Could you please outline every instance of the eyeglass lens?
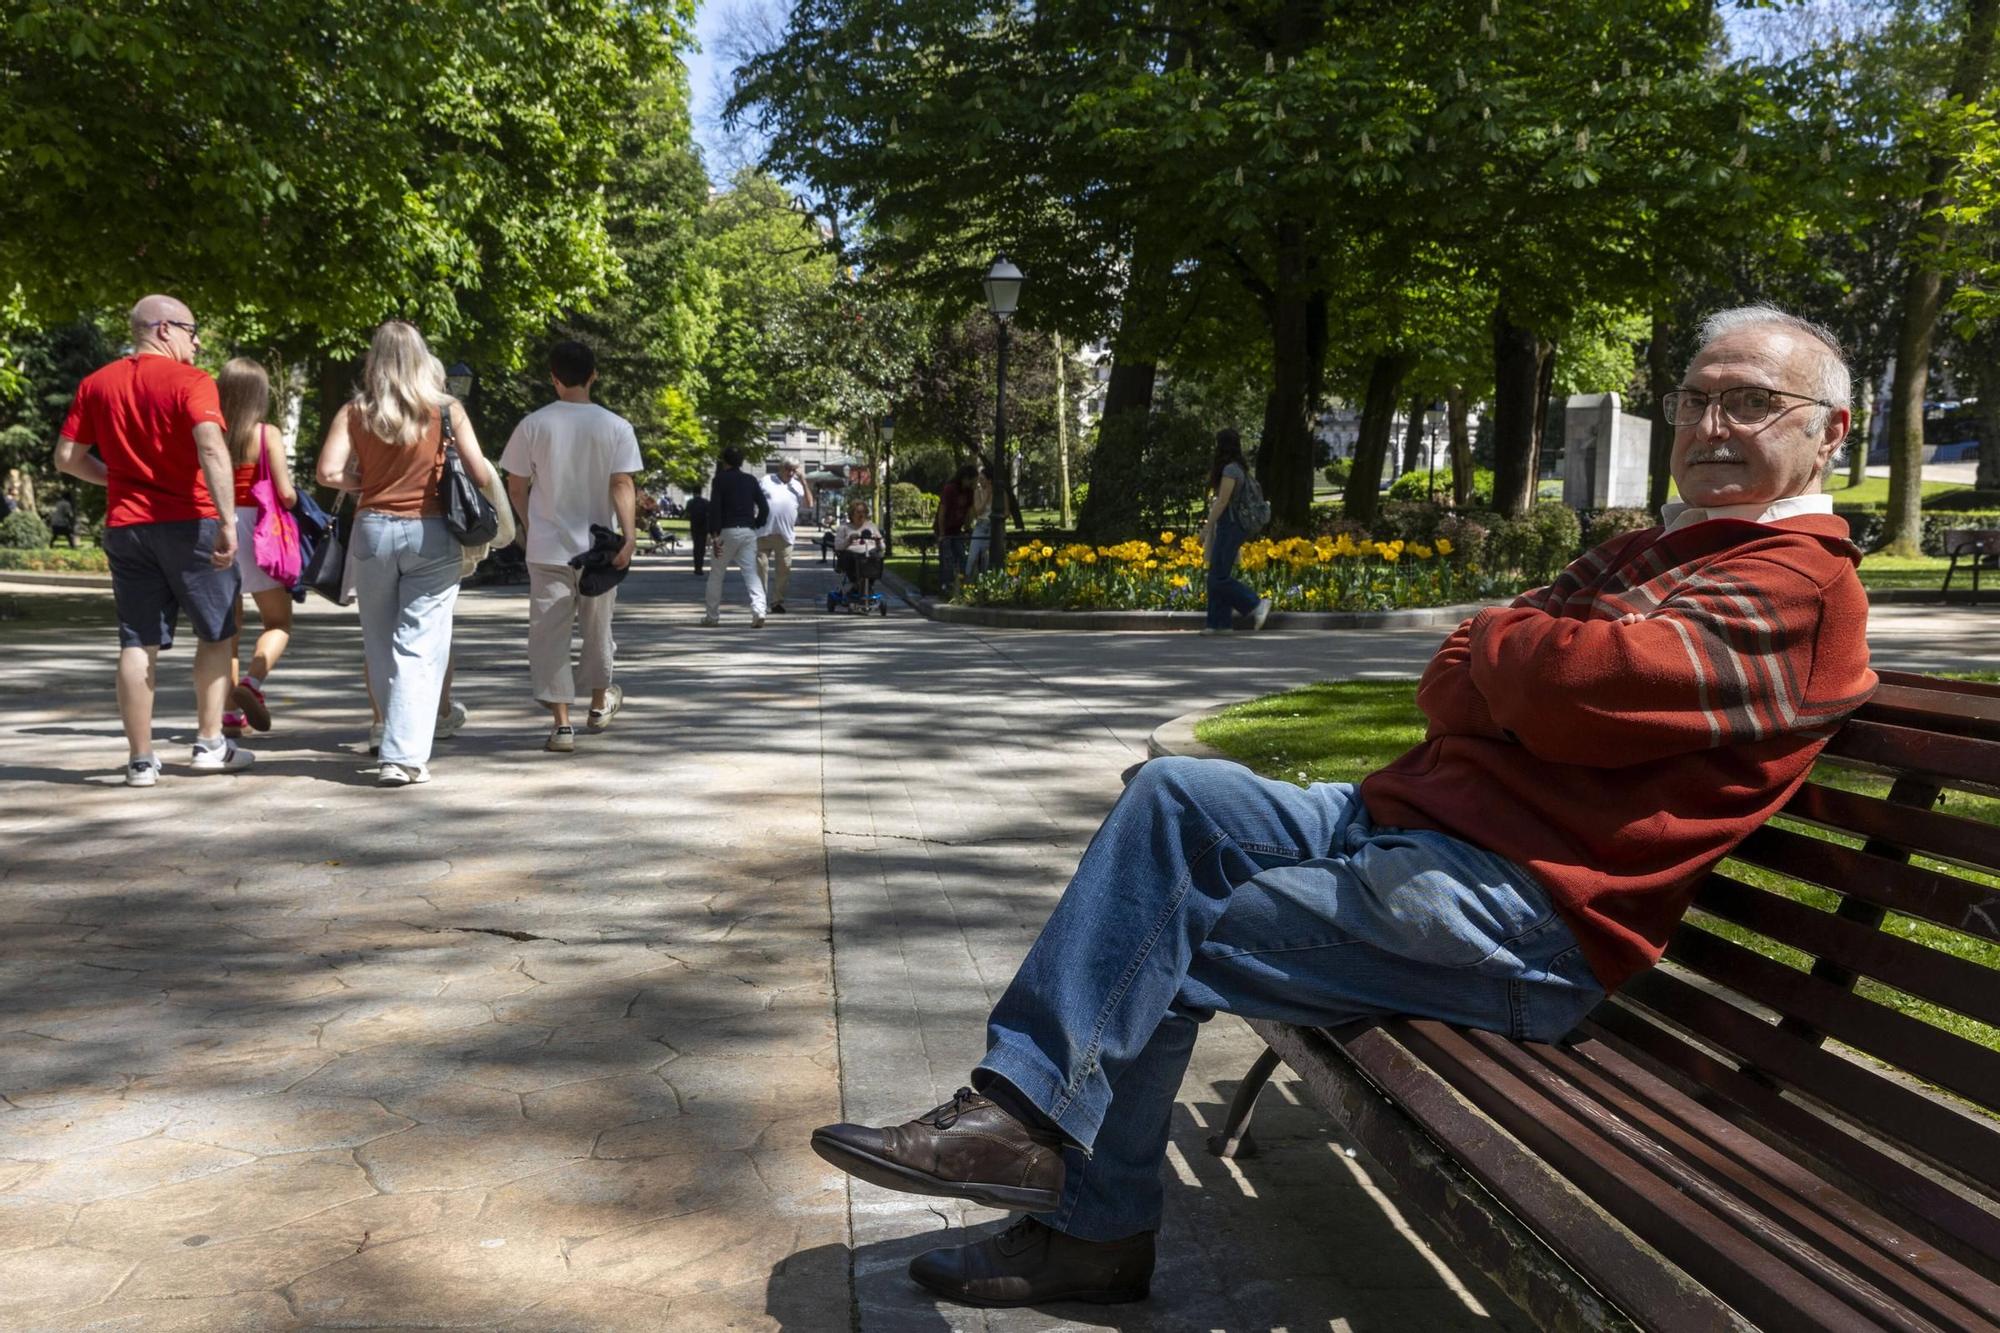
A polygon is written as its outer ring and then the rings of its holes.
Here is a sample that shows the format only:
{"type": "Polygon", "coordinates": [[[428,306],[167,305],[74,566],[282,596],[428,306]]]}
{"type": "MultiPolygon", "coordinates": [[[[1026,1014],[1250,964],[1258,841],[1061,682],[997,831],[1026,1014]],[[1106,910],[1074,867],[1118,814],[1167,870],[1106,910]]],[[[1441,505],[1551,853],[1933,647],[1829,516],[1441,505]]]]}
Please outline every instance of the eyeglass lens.
{"type": "MultiPolygon", "coordinates": [[[[1737,386],[1723,391],[1714,397],[1726,417],[1740,425],[1754,425],[1764,420],[1770,413],[1773,401],[1772,391],[1756,386],[1737,386]]],[[[1698,424],[1705,414],[1712,396],[1697,391],[1677,390],[1662,396],[1669,422],[1679,427],[1698,424]]]]}

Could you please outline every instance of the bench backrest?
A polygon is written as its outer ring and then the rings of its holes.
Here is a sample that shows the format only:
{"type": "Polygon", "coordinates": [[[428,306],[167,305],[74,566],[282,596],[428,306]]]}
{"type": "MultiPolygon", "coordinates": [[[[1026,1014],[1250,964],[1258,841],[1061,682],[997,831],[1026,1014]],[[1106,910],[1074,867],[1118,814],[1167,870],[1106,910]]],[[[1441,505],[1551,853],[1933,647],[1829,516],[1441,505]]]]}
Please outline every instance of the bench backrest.
{"type": "Polygon", "coordinates": [[[1942,533],[1942,553],[1947,556],[1981,556],[2000,555],[2000,530],[1956,529],[1942,533]]]}
{"type": "MultiPolygon", "coordinates": [[[[1821,759],[1846,774],[1875,775],[1872,791],[1851,790],[1841,780],[1807,782],[1773,823],[1755,834],[1704,883],[1666,955],[1676,968],[1652,969],[1620,994],[1724,1055],[1757,1083],[1807,1100],[1995,1199],[2000,1197],[2000,1001],[2000,826],[1963,816],[1951,807],[1964,799],[2000,796],[2000,687],[1884,672],[1880,691],[1832,738],[1821,759]]],[[[1705,1057],[1681,1059],[1684,1071],[1709,1082],[1705,1057]]],[[[1735,1075],[1716,1064],[1713,1086],[1735,1075]]]]}

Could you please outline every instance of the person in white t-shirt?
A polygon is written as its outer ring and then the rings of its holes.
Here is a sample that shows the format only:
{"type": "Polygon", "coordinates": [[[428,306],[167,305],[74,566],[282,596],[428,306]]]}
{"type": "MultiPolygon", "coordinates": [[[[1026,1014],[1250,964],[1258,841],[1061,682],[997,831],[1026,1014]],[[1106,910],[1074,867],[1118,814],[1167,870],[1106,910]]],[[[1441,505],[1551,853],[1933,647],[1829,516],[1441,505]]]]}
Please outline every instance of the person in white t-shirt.
{"type": "Polygon", "coordinates": [[[603,732],[622,706],[623,690],[614,683],[612,620],[616,588],[591,597],[579,594],[580,571],[569,562],[593,548],[592,525],[618,529],[624,542],[612,559],[616,568],[628,568],[637,542],[635,475],[643,466],[634,430],[628,421],[589,400],[596,375],[594,352],[586,343],[564,340],[550,351],[551,380],[559,398],[520,421],[500,458],[513,504],[520,515],[530,581],[529,662],[535,697],[554,715],[545,750],[564,754],[576,748],[570,710],[578,685],[591,693],[587,731],[603,732]],[[580,620],[583,644],[580,662],[572,673],[571,640],[580,620]]]}
{"type": "Polygon", "coordinates": [[[764,477],[760,482],[770,506],[770,516],[758,533],[756,564],[759,576],[764,581],[771,613],[785,613],[784,594],[789,581],[796,528],[802,505],[811,503],[811,488],[799,474],[796,461],[782,457],[778,462],[778,474],[764,477]]]}

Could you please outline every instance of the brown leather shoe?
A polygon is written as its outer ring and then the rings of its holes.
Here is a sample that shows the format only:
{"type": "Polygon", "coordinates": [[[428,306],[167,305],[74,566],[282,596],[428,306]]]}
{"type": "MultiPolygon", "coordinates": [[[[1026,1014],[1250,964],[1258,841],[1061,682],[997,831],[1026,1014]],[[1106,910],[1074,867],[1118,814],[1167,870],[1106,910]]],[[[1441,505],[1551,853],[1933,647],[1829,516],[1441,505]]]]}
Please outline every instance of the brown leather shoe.
{"type": "Polygon", "coordinates": [[[919,1285],[954,1302],[985,1307],[1015,1307],[1061,1301],[1113,1304],[1146,1299],[1154,1263],[1154,1232],[1144,1232],[1114,1242],[1093,1242],[1067,1236],[1028,1216],[1006,1230],[979,1243],[928,1251],[911,1262],[909,1273],[919,1285]]]}
{"type": "Polygon", "coordinates": [[[812,1133],[812,1147],[823,1158],[852,1175],[886,1188],[918,1194],[960,1198],[1003,1209],[1041,1211],[1056,1208],[1065,1179],[1061,1137],[1027,1127],[969,1088],[960,1088],[950,1101],[901,1126],[880,1129],[845,1123],[822,1127],[812,1133]]]}

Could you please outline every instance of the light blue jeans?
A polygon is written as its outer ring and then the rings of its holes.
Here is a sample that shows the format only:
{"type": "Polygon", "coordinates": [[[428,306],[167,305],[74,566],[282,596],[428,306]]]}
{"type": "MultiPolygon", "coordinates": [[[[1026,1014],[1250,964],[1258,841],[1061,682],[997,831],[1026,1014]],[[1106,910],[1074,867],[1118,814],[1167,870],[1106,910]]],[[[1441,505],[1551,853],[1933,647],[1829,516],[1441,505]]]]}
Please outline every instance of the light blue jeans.
{"type": "Polygon", "coordinates": [[[1163,1199],[1161,1173],[1172,1109],[1200,1024],[1217,1010],[1314,1026],[1394,1013],[1427,1016],[1527,1039],[1554,1040],[1569,1031],[1604,995],[1568,928],[1534,880],[1517,865],[1445,834],[1376,827],[1352,785],[1322,784],[1303,790],[1224,761],[1171,758],[1146,763],[1099,830],[1055,911],[989,1019],[987,1055],[972,1077],[977,1088],[1002,1078],[1074,1139],[1063,1198],[1045,1223],[1081,1239],[1113,1240],[1158,1227],[1163,1199]]]}
{"type": "Polygon", "coordinates": [[[450,657],[453,609],[459,586],[462,549],[440,517],[406,518],[364,509],[354,525],[355,583],[369,675],[385,718],[380,760],[412,767],[429,762],[439,702],[450,657]]]}

